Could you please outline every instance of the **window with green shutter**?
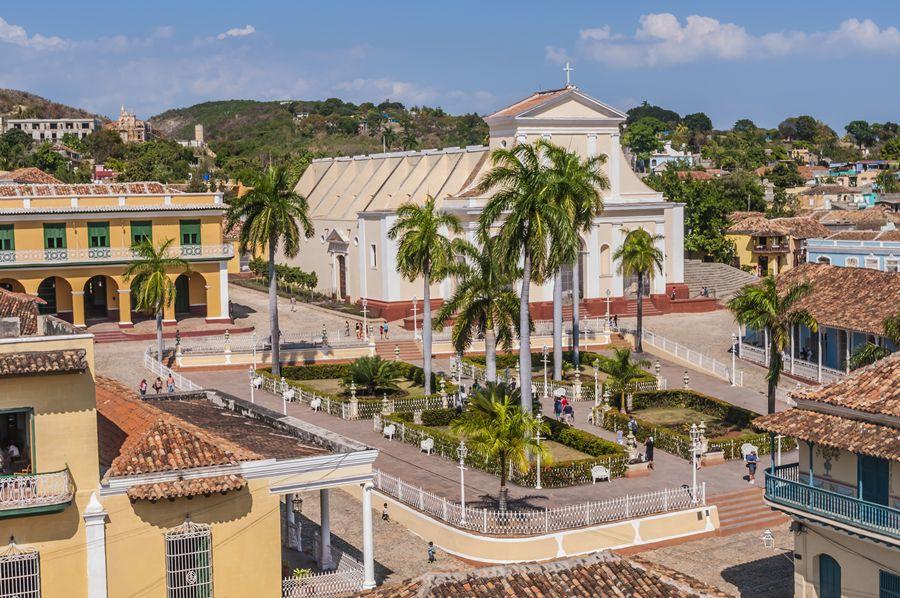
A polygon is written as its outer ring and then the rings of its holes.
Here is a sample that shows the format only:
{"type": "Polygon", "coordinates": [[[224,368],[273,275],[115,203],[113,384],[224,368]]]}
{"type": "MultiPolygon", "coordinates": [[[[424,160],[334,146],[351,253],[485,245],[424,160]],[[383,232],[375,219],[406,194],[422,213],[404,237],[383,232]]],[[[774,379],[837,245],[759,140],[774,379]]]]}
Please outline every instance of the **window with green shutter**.
{"type": "Polygon", "coordinates": [[[131,231],[131,241],[133,245],[138,245],[144,240],[152,241],[152,221],[131,221],[130,225],[131,231]]]}
{"type": "Polygon", "coordinates": [[[46,223],[43,225],[44,237],[44,249],[66,249],[66,234],[65,223],[46,223]]]}
{"type": "Polygon", "coordinates": [[[15,250],[14,231],[14,224],[2,224],[0,227],[0,251],[11,251],[15,250]]]}
{"type": "Polygon", "coordinates": [[[181,245],[201,245],[200,232],[200,220],[182,220],[180,223],[181,245]]]}
{"type": "Polygon", "coordinates": [[[107,248],[110,246],[109,233],[109,222],[89,222],[88,226],[89,248],[107,248]]]}

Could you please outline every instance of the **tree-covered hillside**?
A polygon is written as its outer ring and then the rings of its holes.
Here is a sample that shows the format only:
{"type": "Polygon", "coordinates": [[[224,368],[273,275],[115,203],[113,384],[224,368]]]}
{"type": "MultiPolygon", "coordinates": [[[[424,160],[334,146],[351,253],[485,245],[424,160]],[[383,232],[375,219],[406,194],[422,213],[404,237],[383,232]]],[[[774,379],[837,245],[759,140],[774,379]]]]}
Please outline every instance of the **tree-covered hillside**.
{"type": "Polygon", "coordinates": [[[22,91],[9,89],[0,89],[0,115],[21,118],[39,117],[44,118],[79,118],[96,117],[102,120],[106,119],[85,110],[55,102],[34,94],[22,91]]]}

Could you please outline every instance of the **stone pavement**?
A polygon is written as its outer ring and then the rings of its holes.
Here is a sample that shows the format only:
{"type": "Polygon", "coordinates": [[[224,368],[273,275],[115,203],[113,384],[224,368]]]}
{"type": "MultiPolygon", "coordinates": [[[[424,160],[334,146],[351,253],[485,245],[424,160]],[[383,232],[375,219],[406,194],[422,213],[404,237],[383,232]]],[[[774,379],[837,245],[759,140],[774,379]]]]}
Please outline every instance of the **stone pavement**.
{"type": "MultiPolygon", "coordinates": [[[[372,420],[347,421],[319,412],[314,412],[304,405],[292,403],[288,405],[288,414],[340,434],[353,438],[379,450],[375,466],[387,473],[442,496],[455,500],[459,493],[459,471],[456,462],[441,457],[420,452],[417,447],[396,440],[389,441],[373,430],[372,420]]],[[[509,498],[512,508],[543,508],[643,493],[691,484],[691,471],[689,462],[656,450],[656,467],[650,476],[562,488],[537,490],[510,484],[509,498]]],[[[701,469],[698,475],[698,482],[707,482],[707,496],[740,490],[749,487],[743,477],[745,470],[741,462],[733,462],[701,469]]],[[[207,388],[214,388],[246,400],[250,399],[249,385],[244,371],[182,372],[196,383],[207,388]]],[[[498,488],[498,477],[468,467],[465,474],[467,503],[477,506],[495,507],[498,488]]],[[[265,391],[255,391],[255,402],[281,413],[283,406],[282,398],[265,391]]],[[[611,433],[591,426],[590,432],[611,437],[611,433]]],[[[586,412],[576,414],[580,419],[586,417],[586,412]]]]}

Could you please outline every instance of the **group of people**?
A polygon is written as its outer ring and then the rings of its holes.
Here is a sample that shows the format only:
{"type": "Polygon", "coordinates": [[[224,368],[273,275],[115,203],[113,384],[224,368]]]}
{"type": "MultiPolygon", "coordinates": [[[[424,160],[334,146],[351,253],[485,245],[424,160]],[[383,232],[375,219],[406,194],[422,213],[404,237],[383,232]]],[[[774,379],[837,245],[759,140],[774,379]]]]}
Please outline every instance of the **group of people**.
{"type": "Polygon", "coordinates": [[[0,450],[0,472],[6,475],[11,475],[20,469],[21,453],[16,445],[11,441],[7,440],[4,444],[4,448],[0,450]]]}
{"type": "Polygon", "coordinates": [[[574,413],[574,408],[572,404],[564,393],[565,392],[554,392],[554,414],[557,420],[570,425],[574,425],[575,418],[574,413]]]}
{"type": "MultiPolygon", "coordinates": [[[[158,376],[153,383],[152,387],[156,394],[159,394],[165,386],[167,393],[174,393],[176,390],[175,383],[173,375],[169,373],[164,386],[163,380],[158,376]]],[[[142,379],[138,388],[141,396],[146,396],[148,388],[148,383],[146,379],[142,379]]]]}
{"type": "Polygon", "coordinates": [[[611,328],[618,329],[618,315],[611,315],[606,318],[607,320],[607,328],[611,328]]]}

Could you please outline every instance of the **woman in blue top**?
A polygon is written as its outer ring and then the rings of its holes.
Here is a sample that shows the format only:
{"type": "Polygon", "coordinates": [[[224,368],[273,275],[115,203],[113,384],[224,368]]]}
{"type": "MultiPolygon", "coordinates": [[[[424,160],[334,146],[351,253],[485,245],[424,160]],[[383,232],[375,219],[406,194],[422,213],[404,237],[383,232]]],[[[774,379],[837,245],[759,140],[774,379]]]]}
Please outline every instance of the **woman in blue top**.
{"type": "Polygon", "coordinates": [[[755,484],[755,475],[757,467],[758,461],[759,460],[756,451],[752,451],[746,458],[746,464],[748,468],[749,476],[749,484],[755,484]]]}

